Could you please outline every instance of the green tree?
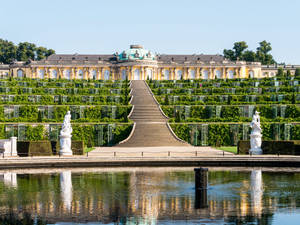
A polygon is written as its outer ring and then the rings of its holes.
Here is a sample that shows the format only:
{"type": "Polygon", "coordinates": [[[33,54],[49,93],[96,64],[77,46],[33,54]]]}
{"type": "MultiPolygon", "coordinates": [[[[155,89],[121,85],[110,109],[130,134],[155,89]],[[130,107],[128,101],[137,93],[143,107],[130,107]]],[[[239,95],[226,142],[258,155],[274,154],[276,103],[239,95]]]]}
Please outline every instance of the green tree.
{"type": "Polygon", "coordinates": [[[280,67],[279,69],[278,67],[277,76],[282,77],[284,76],[284,72],[283,68],[280,67]]]}
{"type": "Polygon", "coordinates": [[[247,43],[244,41],[240,41],[242,42],[235,42],[234,45],[233,50],[234,48],[235,54],[235,58],[238,59],[238,58],[241,59],[243,55],[243,53],[248,47],[247,43]]]}
{"type": "Polygon", "coordinates": [[[300,68],[297,68],[295,71],[295,76],[300,76],[300,68]]]}
{"type": "Polygon", "coordinates": [[[13,43],[6,40],[0,39],[0,62],[7,64],[13,62],[16,58],[16,52],[17,48],[16,47],[13,43]]]}
{"type": "Polygon", "coordinates": [[[252,51],[246,50],[248,51],[245,51],[242,57],[242,61],[243,60],[250,62],[255,62],[256,60],[256,53],[252,51]]]}
{"type": "Polygon", "coordinates": [[[272,50],[271,43],[268,42],[264,40],[265,41],[263,41],[259,43],[259,47],[257,49],[256,56],[259,61],[264,65],[268,65],[276,63],[271,54],[268,53],[272,50]]]}
{"type": "Polygon", "coordinates": [[[286,77],[290,77],[291,75],[291,71],[289,70],[287,70],[286,75],[286,77]]]}
{"type": "Polygon", "coordinates": [[[233,50],[229,49],[224,49],[223,52],[224,57],[227,59],[231,60],[235,60],[235,55],[233,50]]]}
{"type": "Polygon", "coordinates": [[[20,43],[19,43],[16,54],[18,62],[19,61],[23,61],[34,60],[35,58],[35,54],[36,48],[35,44],[30,43],[26,42],[22,42],[20,43]]]}
{"type": "Polygon", "coordinates": [[[248,46],[245,41],[241,41],[239,42],[235,42],[233,48],[233,50],[229,49],[224,49],[223,51],[224,57],[230,60],[233,60],[242,59],[243,53],[248,47],[248,46]]]}

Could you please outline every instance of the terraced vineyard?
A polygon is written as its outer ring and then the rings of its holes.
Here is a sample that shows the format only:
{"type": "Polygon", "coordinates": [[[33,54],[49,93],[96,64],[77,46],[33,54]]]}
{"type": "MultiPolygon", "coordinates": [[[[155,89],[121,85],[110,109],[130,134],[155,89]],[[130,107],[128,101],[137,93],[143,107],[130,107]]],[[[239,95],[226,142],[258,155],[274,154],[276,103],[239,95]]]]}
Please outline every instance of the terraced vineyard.
{"type": "Polygon", "coordinates": [[[263,136],[264,140],[300,140],[300,78],[278,78],[253,79],[241,80],[243,79],[227,80],[188,80],[166,81],[147,81],[162,109],[169,118],[170,125],[178,137],[194,145],[236,145],[239,140],[248,140],[250,133],[249,123],[251,122],[253,114],[256,110],[260,112],[263,132],[263,136]]]}
{"type": "Polygon", "coordinates": [[[132,127],[132,122],[127,117],[132,108],[129,104],[129,81],[85,81],[51,80],[10,79],[0,81],[0,138],[8,138],[12,136],[17,136],[19,140],[57,140],[64,116],[69,109],[71,111],[73,127],[73,140],[84,140],[86,145],[91,146],[95,146],[112,145],[126,138],[129,134],[132,127]]]}

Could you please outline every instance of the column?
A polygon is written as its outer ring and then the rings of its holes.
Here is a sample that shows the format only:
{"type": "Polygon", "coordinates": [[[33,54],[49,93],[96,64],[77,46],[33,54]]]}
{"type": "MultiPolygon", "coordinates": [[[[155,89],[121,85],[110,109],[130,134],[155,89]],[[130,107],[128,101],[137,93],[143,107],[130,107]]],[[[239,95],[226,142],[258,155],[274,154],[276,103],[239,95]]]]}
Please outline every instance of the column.
{"type": "Polygon", "coordinates": [[[105,68],[102,68],[101,71],[101,79],[104,80],[104,78],[105,68]]]}
{"type": "Polygon", "coordinates": [[[213,79],[213,71],[212,67],[210,67],[209,72],[209,79],[213,79]]]}
{"type": "Polygon", "coordinates": [[[74,71],[74,79],[77,79],[77,74],[78,70],[75,66],[74,71]]]}
{"type": "Polygon", "coordinates": [[[96,74],[96,79],[99,80],[101,79],[101,68],[98,67],[96,71],[97,75],[96,74]]]}
{"type": "Polygon", "coordinates": [[[144,67],[141,66],[140,69],[141,72],[140,77],[141,80],[145,80],[144,74],[145,76],[144,71],[144,67]]]}
{"type": "Polygon", "coordinates": [[[236,72],[235,78],[239,78],[239,69],[237,68],[235,68],[235,74],[236,72]]]}
{"type": "Polygon", "coordinates": [[[222,70],[223,73],[222,78],[225,79],[226,79],[226,72],[227,72],[225,67],[223,67],[222,70]]]}
{"type": "Polygon", "coordinates": [[[133,80],[134,68],[132,65],[130,72],[130,80],[133,80]]]}
{"type": "Polygon", "coordinates": [[[170,71],[170,75],[171,75],[170,79],[173,80],[175,80],[175,68],[171,68],[170,71]]]}

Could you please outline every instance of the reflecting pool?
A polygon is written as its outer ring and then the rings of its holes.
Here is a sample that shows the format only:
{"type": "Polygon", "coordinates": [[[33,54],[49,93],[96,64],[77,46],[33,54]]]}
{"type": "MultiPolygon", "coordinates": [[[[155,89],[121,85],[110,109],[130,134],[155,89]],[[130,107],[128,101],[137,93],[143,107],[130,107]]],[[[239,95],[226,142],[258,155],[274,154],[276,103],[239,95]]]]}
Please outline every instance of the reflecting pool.
{"type": "Polygon", "coordinates": [[[127,168],[95,169],[76,169],[53,170],[0,171],[0,225],[8,221],[17,221],[26,224],[158,224],[300,224],[300,170],[294,169],[287,170],[262,168],[247,169],[239,168],[209,168],[207,196],[201,196],[207,198],[207,204],[203,207],[198,207],[195,201],[194,173],[193,168],[127,168]]]}

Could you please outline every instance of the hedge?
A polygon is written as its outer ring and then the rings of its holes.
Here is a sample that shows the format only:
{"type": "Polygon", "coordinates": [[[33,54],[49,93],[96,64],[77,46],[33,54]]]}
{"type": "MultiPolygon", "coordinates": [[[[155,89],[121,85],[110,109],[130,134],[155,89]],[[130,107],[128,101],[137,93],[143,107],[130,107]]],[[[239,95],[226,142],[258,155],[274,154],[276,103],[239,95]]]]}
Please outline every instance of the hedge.
{"type": "MultiPolygon", "coordinates": [[[[72,136],[72,141],[83,141],[87,147],[100,146],[110,146],[114,145],[127,138],[132,130],[133,124],[129,123],[124,124],[90,124],[86,125],[80,124],[72,124],[73,131],[72,136]]],[[[59,133],[61,128],[61,124],[45,124],[31,125],[23,124],[25,125],[11,124],[0,124],[0,132],[3,131],[3,138],[9,138],[12,136],[18,137],[18,141],[37,141],[44,140],[59,141],[59,133]]]]}
{"type": "MultiPolygon", "coordinates": [[[[261,147],[264,155],[265,154],[272,154],[291,155],[299,155],[300,153],[298,145],[296,141],[262,141],[262,145],[261,147]]],[[[249,151],[251,147],[250,145],[250,141],[239,141],[238,144],[238,154],[249,154],[249,151]]]]}
{"type": "Polygon", "coordinates": [[[20,157],[27,156],[51,156],[52,154],[52,149],[50,141],[18,141],[17,144],[17,148],[18,156],[22,156],[20,157]]]}
{"type": "MultiPolygon", "coordinates": [[[[228,124],[200,124],[174,123],[170,123],[170,125],[176,135],[181,139],[188,142],[193,145],[200,145],[221,146],[230,146],[237,145],[239,140],[249,140],[251,128],[250,130],[249,124],[236,124],[232,123],[228,124]]],[[[262,129],[263,140],[267,141],[276,140],[300,140],[300,124],[268,123],[261,123],[262,129]]]]}

